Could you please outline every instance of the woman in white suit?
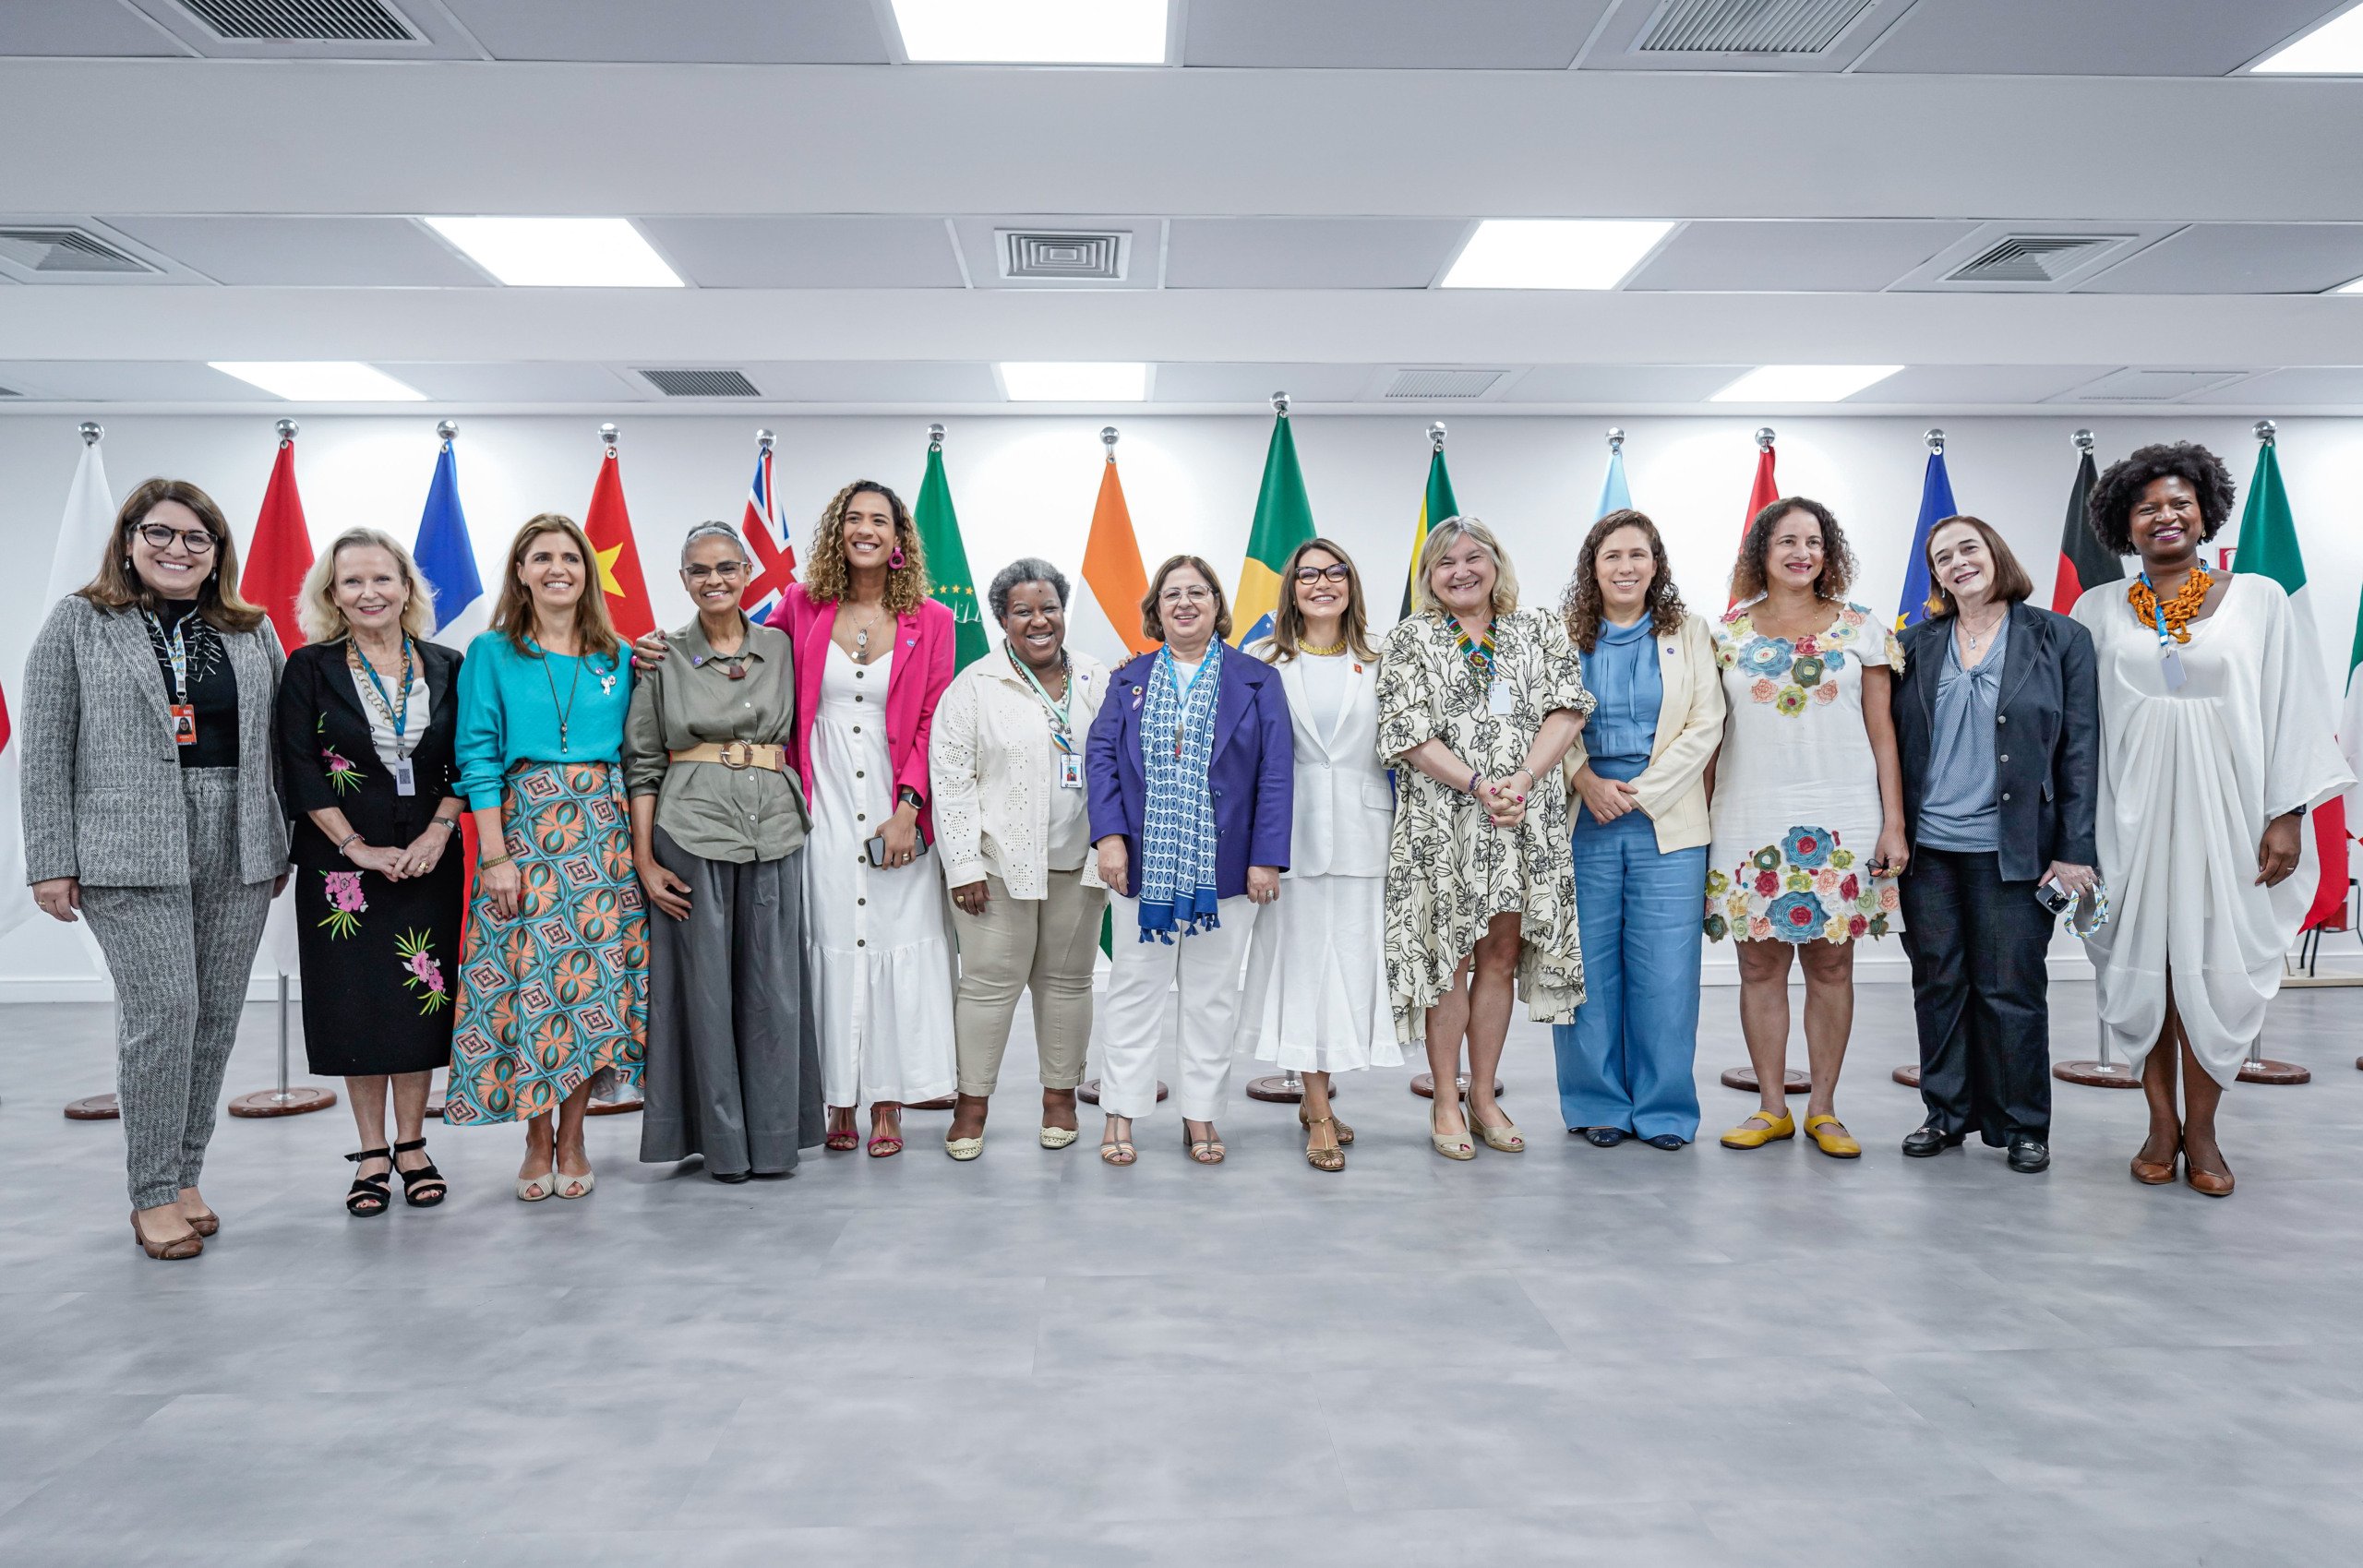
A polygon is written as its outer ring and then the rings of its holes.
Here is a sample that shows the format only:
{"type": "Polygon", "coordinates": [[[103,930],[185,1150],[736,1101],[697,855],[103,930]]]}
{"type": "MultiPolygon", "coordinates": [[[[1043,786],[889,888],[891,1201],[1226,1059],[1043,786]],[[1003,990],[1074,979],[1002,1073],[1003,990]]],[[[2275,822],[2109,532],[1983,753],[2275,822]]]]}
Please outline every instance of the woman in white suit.
{"type": "Polygon", "coordinates": [[[1393,812],[1392,783],[1377,761],[1377,657],[1368,639],[1363,592],[1353,562],[1337,544],[1317,538],[1297,547],[1283,570],[1281,602],[1271,636],[1248,650],[1277,667],[1288,698],[1295,760],[1290,864],[1284,879],[1286,896],[1262,911],[1252,937],[1241,1028],[1258,1058],[1301,1072],[1305,1087],[1300,1119],[1307,1131],[1306,1159],[1318,1170],[1338,1172],[1354,1132],[1330,1111],[1329,1074],[1402,1062],[1387,1002],[1383,961],[1383,896],[1393,812]]]}

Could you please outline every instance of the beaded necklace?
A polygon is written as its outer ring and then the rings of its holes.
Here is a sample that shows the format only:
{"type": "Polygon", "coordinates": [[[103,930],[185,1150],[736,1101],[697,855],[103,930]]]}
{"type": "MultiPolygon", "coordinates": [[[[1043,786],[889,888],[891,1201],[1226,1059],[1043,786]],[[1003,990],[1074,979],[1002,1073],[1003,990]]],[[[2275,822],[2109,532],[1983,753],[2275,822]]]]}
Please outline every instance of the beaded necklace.
{"type": "Polygon", "coordinates": [[[2162,640],[2170,636],[2175,642],[2186,644],[2189,641],[2189,622],[2197,616],[2216,580],[2202,567],[2195,564],[2178,592],[2170,598],[2161,602],[2144,574],[2129,584],[2128,599],[2136,615],[2160,628],[2162,640]]]}
{"type": "Polygon", "coordinates": [[[1455,634],[1458,651],[1481,689],[1491,688],[1497,643],[1491,620],[1479,639],[1472,640],[1457,617],[1447,617],[1455,634]]]}

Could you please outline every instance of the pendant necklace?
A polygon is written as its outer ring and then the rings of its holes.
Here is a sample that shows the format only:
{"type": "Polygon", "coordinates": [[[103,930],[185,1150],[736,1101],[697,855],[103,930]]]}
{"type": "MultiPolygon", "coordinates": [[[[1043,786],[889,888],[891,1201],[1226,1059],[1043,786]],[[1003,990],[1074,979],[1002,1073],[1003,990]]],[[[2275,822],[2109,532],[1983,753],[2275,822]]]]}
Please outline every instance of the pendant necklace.
{"type": "Polygon", "coordinates": [[[1985,640],[1992,634],[2008,614],[2007,608],[2002,616],[1998,616],[1981,632],[1971,629],[1965,617],[1961,621],[1969,652],[1973,654],[1978,652],[1985,640]]]}
{"type": "Polygon", "coordinates": [[[573,705],[582,670],[582,662],[580,656],[574,656],[573,671],[564,702],[560,704],[554,676],[550,673],[547,661],[550,654],[544,649],[542,662],[554,706],[558,708],[560,748],[562,756],[568,752],[571,709],[573,705]]]}

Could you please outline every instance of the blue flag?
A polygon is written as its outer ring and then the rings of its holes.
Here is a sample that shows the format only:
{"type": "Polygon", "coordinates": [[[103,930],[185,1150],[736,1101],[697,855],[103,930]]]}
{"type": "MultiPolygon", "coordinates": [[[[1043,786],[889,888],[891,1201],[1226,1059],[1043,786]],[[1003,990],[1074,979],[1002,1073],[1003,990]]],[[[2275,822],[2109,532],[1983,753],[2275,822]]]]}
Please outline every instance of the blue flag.
{"type": "Polygon", "coordinates": [[[451,442],[444,442],[438,456],[414,550],[414,558],[433,594],[438,632],[451,623],[484,593],[457,486],[456,458],[451,442]]]}
{"type": "Polygon", "coordinates": [[[1615,510],[1631,509],[1632,503],[1620,448],[1612,449],[1595,513],[1595,521],[1615,510]]]}
{"type": "Polygon", "coordinates": [[[1925,472],[1923,497],[1914,530],[1896,624],[1899,630],[1920,622],[1927,616],[1933,583],[1926,564],[1926,545],[1937,523],[1958,514],[1942,449],[1931,450],[1925,472]]]}

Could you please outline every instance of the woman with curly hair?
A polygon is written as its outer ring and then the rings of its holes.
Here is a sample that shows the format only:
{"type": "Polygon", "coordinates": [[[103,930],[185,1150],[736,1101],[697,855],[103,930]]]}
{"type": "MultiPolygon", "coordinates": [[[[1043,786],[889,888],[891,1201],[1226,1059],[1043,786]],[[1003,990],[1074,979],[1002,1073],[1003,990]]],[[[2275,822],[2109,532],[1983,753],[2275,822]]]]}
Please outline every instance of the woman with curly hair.
{"type": "Polygon", "coordinates": [[[2141,572],[2129,584],[2106,583],[2083,593],[2071,612],[2096,645],[2102,731],[2096,844],[2114,917],[2088,940],[2105,1036],[2140,1071],[2151,1114],[2148,1135],[2130,1165],[2136,1181],[2171,1184],[2179,1154],[2189,1186],[2208,1196],[2228,1196],[2235,1186],[2214,1127],[2219,1097],[2259,1033],[2309,897],[2310,880],[2290,877],[2312,849],[2303,815],[2355,783],[2337,749],[2321,693],[2321,663],[2277,582],[2259,573],[2211,573],[2199,556],[2230,516],[2234,482],[2222,461],[2202,446],[2178,443],[2143,447],[2105,472],[2088,504],[2088,520],[2105,548],[2141,557],[2141,572]]]}
{"type": "Polygon", "coordinates": [[[1726,708],[1709,624],[1683,605],[1658,528],[1641,512],[1621,509],[1600,519],[1584,540],[1561,610],[1598,706],[1563,763],[1569,793],[1578,929],[1588,991],[1573,1023],[1553,1025],[1564,1124],[1603,1149],[1634,1136],[1669,1152],[1696,1138],[1699,1111],[1693,1078],[1701,936],[1697,903],[1708,871],[1709,816],[1705,775],[1722,737],[1726,708]]]}
{"type": "Polygon", "coordinates": [[[1805,973],[1805,1028],[1812,1082],[1804,1130],[1825,1155],[1854,1159],[1861,1147],[1834,1115],[1834,1094],[1852,1026],[1854,940],[1902,930],[1895,879],[1909,859],[1890,688],[1904,654],[1882,616],[1845,598],[1857,567],[1833,513],[1820,502],[1794,496],[1769,504],[1749,523],[1732,576],[1733,605],[1716,628],[1716,654],[1729,712],[1712,783],[1712,844],[1707,884],[1705,935],[1736,943],[1743,1031],[1759,1084],[1760,1108],[1721,1136],[1725,1147],[1752,1150],[1797,1133],[1784,1097],[1792,954],[1805,973]]]}

